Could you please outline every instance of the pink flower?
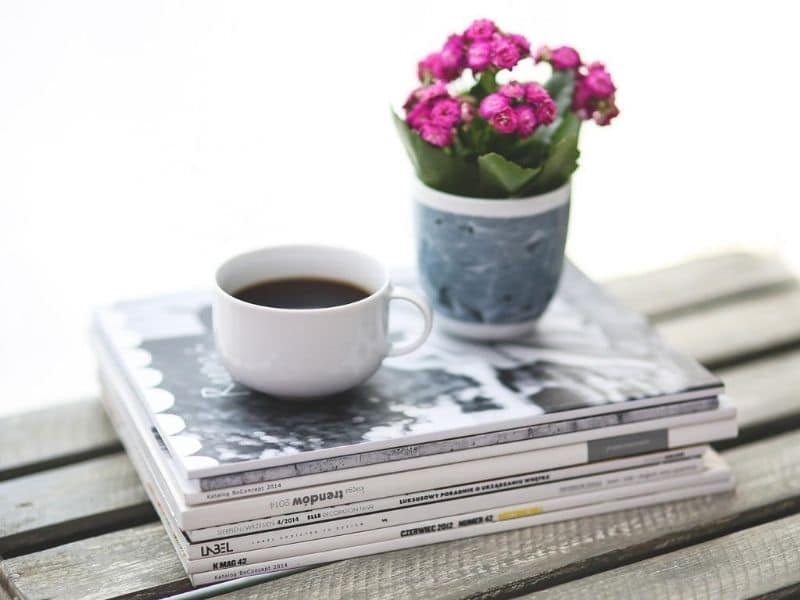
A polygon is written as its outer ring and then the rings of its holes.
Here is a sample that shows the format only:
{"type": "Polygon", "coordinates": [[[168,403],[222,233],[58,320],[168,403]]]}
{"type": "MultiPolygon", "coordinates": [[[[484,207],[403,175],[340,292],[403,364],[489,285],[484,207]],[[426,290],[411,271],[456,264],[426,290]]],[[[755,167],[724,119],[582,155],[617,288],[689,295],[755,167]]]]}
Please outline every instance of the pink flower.
{"type": "Polygon", "coordinates": [[[406,122],[413,130],[417,131],[424,140],[438,147],[443,147],[452,143],[455,133],[455,128],[460,122],[462,118],[462,110],[461,101],[450,96],[444,83],[439,81],[419,87],[410,94],[404,106],[406,113],[406,122]]]}
{"type": "Polygon", "coordinates": [[[553,49],[545,45],[538,47],[534,55],[534,59],[536,63],[545,62],[549,62],[554,69],[561,70],[570,70],[577,69],[582,64],[579,54],[574,48],[567,46],[563,46],[553,49]]]}
{"type": "Polygon", "coordinates": [[[437,74],[440,74],[443,70],[440,56],[438,52],[435,52],[430,54],[420,61],[419,60],[417,72],[419,81],[425,82],[433,78],[437,78],[437,74]]]}
{"type": "Polygon", "coordinates": [[[560,70],[570,70],[578,68],[581,64],[581,60],[578,53],[574,48],[567,46],[562,46],[552,50],[549,61],[554,68],[560,70]]]}
{"type": "Polygon", "coordinates": [[[493,93],[485,97],[481,102],[479,108],[479,113],[481,117],[487,120],[492,119],[495,115],[509,107],[510,105],[508,98],[498,93],[493,93]]]}
{"type": "Polygon", "coordinates": [[[466,58],[464,48],[464,42],[462,37],[458,35],[451,35],[448,39],[440,52],[440,56],[444,72],[440,78],[449,81],[457,78],[461,73],[466,64],[466,58]]]}
{"type": "Polygon", "coordinates": [[[578,117],[584,120],[589,119],[591,116],[590,106],[593,102],[590,92],[583,82],[583,80],[577,80],[575,86],[572,101],[572,109],[578,117]]]}
{"type": "Polygon", "coordinates": [[[430,54],[418,63],[418,77],[421,82],[433,79],[444,81],[451,81],[459,77],[466,64],[466,58],[463,38],[458,35],[451,35],[445,43],[441,51],[430,54]]]}
{"type": "Polygon", "coordinates": [[[470,41],[485,41],[491,39],[492,35],[497,31],[497,28],[493,21],[486,19],[480,19],[473,21],[464,33],[465,38],[470,41]]]}
{"type": "Polygon", "coordinates": [[[460,64],[452,54],[448,54],[440,53],[438,61],[435,64],[435,69],[433,72],[434,77],[437,79],[448,82],[458,78],[460,76],[461,68],[460,64]]]}
{"type": "Polygon", "coordinates": [[[459,123],[461,112],[461,108],[457,100],[449,97],[438,99],[433,103],[430,113],[431,122],[444,128],[451,128],[459,123]]]}
{"type": "Polygon", "coordinates": [[[492,41],[492,61],[495,66],[502,69],[509,69],[514,67],[520,60],[520,50],[512,40],[507,37],[498,37],[492,41]]]}
{"type": "Polygon", "coordinates": [[[464,56],[465,43],[463,37],[456,34],[452,34],[447,39],[440,53],[445,61],[451,64],[458,64],[463,60],[464,56]]]}
{"type": "Polygon", "coordinates": [[[476,41],[471,45],[467,51],[467,65],[471,68],[473,72],[479,72],[488,68],[491,64],[491,44],[486,41],[476,41]]]}
{"type": "Polygon", "coordinates": [[[610,75],[602,63],[593,63],[585,68],[581,68],[577,73],[572,102],[572,109],[578,117],[584,120],[592,119],[599,125],[603,126],[608,125],[620,112],[616,105],[615,94],[616,88],[610,75]]]}
{"type": "Polygon", "coordinates": [[[533,105],[537,120],[541,124],[551,124],[555,119],[557,112],[557,108],[554,101],[549,97],[540,103],[533,105]]]}
{"type": "Polygon", "coordinates": [[[419,88],[420,92],[418,97],[420,102],[427,102],[432,99],[448,95],[447,87],[443,82],[439,81],[425,87],[419,88]]]}
{"type": "Polygon", "coordinates": [[[506,108],[494,114],[489,120],[490,123],[495,130],[501,133],[508,134],[512,133],[516,130],[518,121],[515,111],[510,107],[506,107],[506,108]]]}
{"type": "Polygon", "coordinates": [[[583,81],[583,85],[585,85],[591,96],[597,99],[602,99],[610,97],[616,89],[610,75],[603,64],[595,62],[588,66],[588,73],[583,81]]]}
{"type": "Polygon", "coordinates": [[[526,96],[526,87],[520,83],[515,81],[504,85],[499,88],[499,93],[510,99],[521,100],[526,96]]]}
{"type": "Polygon", "coordinates": [[[429,122],[431,117],[431,109],[429,103],[419,103],[407,110],[406,121],[413,129],[418,129],[425,123],[429,122]]]}
{"type": "Polygon", "coordinates": [[[508,37],[517,47],[522,57],[530,55],[530,44],[528,40],[523,36],[519,34],[509,34],[508,37]]]}
{"type": "Polygon", "coordinates": [[[460,71],[454,61],[455,57],[451,54],[446,55],[440,52],[434,52],[421,60],[417,66],[417,77],[423,82],[432,80],[447,81],[451,81],[460,75],[460,71]]]}
{"type": "Polygon", "coordinates": [[[444,147],[449,145],[453,142],[454,133],[452,128],[449,129],[429,122],[427,123],[423,123],[419,129],[420,136],[427,142],[438,147],[444,147]]]}
{"type": "Polygon", "coordinates": [[[535,130],[539,123],[538,122],[533,108],[527,105],[521,105],[514,108],[517,121],[517,128],[516,130],[520,137],[525,138],[531,135],[535,130]]]}
{"type": "Polygon", "coordinates": [[[525,98],[528,103],[536,103],[542,100],[543,97],[549,97],[549,95],[545,88],[539,84],[534,82],[525,83],[525,98]]]}
{"type": "Polygon", "coordinates": [[[425,103],[435,98],[448,95],[446,85],[442,82],[436,82],[429,85],[419,87],[410,94],[403,106],[407,111],[419,103],[425,103]]]}
{"type": "Polygon", "coordinates": [[[557,108],[554,102],[545,88],[536,83],[529,83],[525,85],[525,101],[531,106],[535,113],[538,124],[551,124],[555,118],[557,108]]]}

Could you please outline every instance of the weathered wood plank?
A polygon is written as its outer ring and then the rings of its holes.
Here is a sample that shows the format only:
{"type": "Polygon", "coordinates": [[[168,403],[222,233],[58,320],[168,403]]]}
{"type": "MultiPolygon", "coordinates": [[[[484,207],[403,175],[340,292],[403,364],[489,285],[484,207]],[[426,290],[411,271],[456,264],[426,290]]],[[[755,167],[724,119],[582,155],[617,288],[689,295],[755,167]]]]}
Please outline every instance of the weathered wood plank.
{"type": "Polygon", "coordinates": [[[778,590],[754,597],[750,600],[795,600],[800,597],[800,583],[797,583],[778,590]]]}
{"type": "Polygon", "coordinates": [[[97,399],[70,402],[29,413],[6,416],[0,420],[0,481],[45,469],[75,462],[119,450],[121,446],[97,399]]]}
{"type": "Polygon", "coordinates": [[[158,598],[190,589],[188,580],[160,523],[154,523],[82,540],[37,553],[0,562],[0,579],[6,578],[10,588],[21,596],[31,599],[50,598],[85,600],[116,598],[122,595],[139,599],[158,598]]]}
{"type": "Polygon", "coordinates": [[[686,315],[681,315],[659,324],[658,329],[675,347],[694,356],[703,363],[713,368],[720,368],[760,357],[768,353],[797,346],[800,342],[800,289],[791,289],[764,296],[754,297],[698,310],[686,315]]]}
{"type": "MultiPolygon", "coordinates": [[[[426,547],[340,562],[224,596],[227,600],[240,600],[261,597],[268,592],[270,598],[403,598],[435,596],[442,600],[481,595],[514,596],[694,543],[800,511],[800,431],[725,452],[739,482],[736,495],[688,500],[426,547]]],[[[5,560],[2,570],[22,592],[34,598],[50,596],[55,589],[77,590],[71,597],[100,598],[117,597],[133,592],[140,585],[134,572],[118,581],[115,575],[120,569],[114,566],[118,559],[141,576],[148,593],[165,593],[185,585],[180,567],[161,527],[156,523],[5,560]],[[46,569],[49,564],[64,566],[57,581],[46,569]],[[106,582],[102,593],[89,589],[99,581],[106,582]],[[103,544],[112,549],[102,553],[103,544]]]]}
{"type": "Polygon", "coordinates": [[[661,320],[670,315],[726,300],[740,299],[755,292],[774,291],[796,285],[795,276],[781,261],[774,257],[741,253],[730,253],[711,256],[648,273],[646,276],[637,275],[607,282],[606,286],[609,291],[635,310],[648,315],[655,320],[661,320]]]}
{"type": "Polygon", "coordinates": [[[720,371],[721,376],[737,407],[740,426],[740,435],[736,440],[727,440],[714,445],[718,447],[729,447],[736,444],[741,444],[795,429],[800,429],[800,350],[793,350],[782,354],[774,355],[720,371]]]}
{"type": "Polygon", "coordinates": [[[649,600],[706,600],[730,598],[749,598],[775,591],[800,582],[800,515],[795,515],[741,531],[713,540],[588,577],[525,596],[525,600],[621,600],[641,598],[644,589],[649,600]]]}
{"type": "Polygon", "coordinates": [[[133,468],[124,452],[14,479],[0,483],[0,555],[6,558],[68,541],[75,536],[94,535],[122,527],[152,521],[156,516],[133,468]]]}
{"type": "Polygon", "coordinates": [[[11,593],[4,588],[2,580],[0,580],[0,600],[12,600],[12,598],[11,593]]]}

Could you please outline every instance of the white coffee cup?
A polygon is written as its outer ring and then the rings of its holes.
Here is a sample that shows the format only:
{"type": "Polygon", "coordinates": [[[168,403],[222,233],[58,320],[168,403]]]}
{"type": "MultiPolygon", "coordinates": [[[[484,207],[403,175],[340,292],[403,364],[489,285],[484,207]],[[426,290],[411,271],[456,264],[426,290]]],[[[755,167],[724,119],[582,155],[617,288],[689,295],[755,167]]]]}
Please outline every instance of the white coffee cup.
{"type": "Polygon", "coordinates": [[[213,326],[217,349],[223,363],[236,380],[254,389],[276,396],[301,398],[334,394],[356,386],[374,374],[385,357],[406,354],[418,348],[429,335],[432,325],[432,314],[429,304],[422,296],[408,289],[393,286],[385,268],[380,262],[361,252],[343,248],[312,245],[291,245],[264,248],[232,257],[217,269],[213,311],[213,326]],[[289,278],[321,278],[351,283],[369,293],[367,297],[351,303],[328,308],[300,309],[275,308],[249,303],[232,295],[248,286],[261,282],[289,278]],[[394,299],[410,302],[419,310],[424,320],[423,331],[416,340],[391,343],[388,334],[389,303],[394,299]]]}

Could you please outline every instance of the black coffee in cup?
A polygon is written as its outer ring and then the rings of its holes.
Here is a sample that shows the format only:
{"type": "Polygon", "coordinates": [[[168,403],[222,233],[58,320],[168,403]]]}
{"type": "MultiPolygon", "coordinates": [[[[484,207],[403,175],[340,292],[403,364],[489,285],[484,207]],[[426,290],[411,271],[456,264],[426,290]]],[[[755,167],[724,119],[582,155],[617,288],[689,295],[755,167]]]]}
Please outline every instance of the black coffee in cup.
{"type": "Polygon", "coordinates": [[[314,309],[335,307],[352,303],[368,297],[370,293],[351,283],[337,280],[307,277],[309,278],[291,278],[262,281],[248,286],[237,291],[232,294],[235,298],[249,303],[267,307],[287,309],[314,309]]]}

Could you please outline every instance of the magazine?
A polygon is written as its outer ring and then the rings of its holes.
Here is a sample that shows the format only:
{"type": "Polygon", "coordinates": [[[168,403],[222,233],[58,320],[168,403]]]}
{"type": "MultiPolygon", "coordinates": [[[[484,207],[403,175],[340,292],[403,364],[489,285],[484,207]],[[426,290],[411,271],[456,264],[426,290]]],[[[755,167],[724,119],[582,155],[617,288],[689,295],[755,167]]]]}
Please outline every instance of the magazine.
{"type": "MultiPolygon", "coordinates": [[[[376,529],[441,517],[531,501],[540,501],[615,488],[623,488],[672,477],[677,486],[686,475],[695,475],[703,469],[704,463],[700,457],[590,476],[579,476],[565,481],[517,486],[501,491],[491,490],[458,496],[458,489],[437,501],[411,503],[401,508],[384,509],[380,506],[354,507],[354,510],[367,509],[363,515],[348,509],[344,514],[357,514],[355,517],[337,518],[323,522],[282,517],[284,528],[263,533],[238,536],[187,545],[186,550],[189,559],[244,552],[260,548],[271,548],[376,529]]],[[[334,515],[339,508],[351,508],[352,504],[329,509],[334,515]]],[[[439,497],[435,491],[422,497],[439,497]]],[[[260,560],[270,560],[266,556],[260,560]]],[[[470,490],[469,485],[462,488],[470,490]]],[[[308,517],[314,514],[304,513],[308,517]]]]}
{"type": "MultiPolygon", "coordinates": [[[[676,450],[538,472],[447,487],[439,487],[422,492],[296,513],[265,519],[227,524],[222,526],[184,532],[191,542],[186,547],[189,558],[246,551],[258,547],[286,544],[386,526],[415,520],[417,513],[407,510],[436,504],[426,518],[460,512],[451,508],[453,503],[479,496],[475,504],[467,504],[465,510],[476,510],[502,504],[500,493],[516,489],[537,486],[540,496],[574,494],[606,487],[614,487],[699,471],[704,466],[701,456],[709,450],[709,446],[694,446],[676,450]],[[226,542],[218,542],[218,538],[226,538],[226,542]]],[[[161,496],[166,497],[169,493],[168,487],[158,474],[155,462],[149,458],[128,422],[120,423],[115,415],[115,425],[120,432],[142,478],[151,480],[161,496]]],[[[174,510],[169,506],[168,511],[174,516],[174,510]]]]}
{"type": "MultiPolygon", "coordinates": [[[[692,473],[657,478],[615,487],[592,489],[559,497],[541,499],[532,495],[534,488],[507,491],[497,495],[511,504],[484,510],[469,511],[466,505],[475,499],[450,500],[444,504],[459,506],[468,512],[437,518],[431,515],[417,521],[386,526],[355,533],[346,533],[317,540],[303,541],[236,553],[222,554],[226,544],[236,542],[234,537],[209,544],[210,552],[198,559],[192,559],[191,548],[175,522],[174,517],[163,503],[164,491],[155,483],[138,450],[131,453],[134,463],[143,475],[142,481],[164,525],[184,567],[189,574],[226,569],[231,577],[247,576],[246,567],[265,568],[264,561],[270,561],[270,570],[289,569],[317,563],[297,563],[324,553],[334,553],[346,548],[363,549],[367,546],[380,553],[378,543],[396,541],[421,534],[426,538],[422,545],[444,540],[429,540],[430,535],[474,525],[488,525],[514,519],[521,519],[519,527],[596,514],[569,511],[577,507],[602,507],[601,512],[634,507],[610,503],[631,498],[638,499],[636,507],[671,500],[727,491],[733,488],[734,482],[730,469],[714,451],[709,448],[700,461],[700,468],[692,473]],[[552,515],[547,519],[532,521],[526,517],[552,515]],[[232,568],[239,569],[235,576],[230,573],[232,568]],[[290,566],[280,567],[287,561],[290,566]]],[[[123,429],[123,440],[127,446],[129,430],[123,429]]],[[[423,505],[415,509],[421,514],[430,507],[423,505]]],[[[619,476],[628,479],[637,479],[622,471],[619,476]]],[[[585,488],[580,477],[573,482],[585,488]]],[[[481,535],[490,531],[474,531],[473,535],[481,535]]],[[[410,546],[402,543],[399,548],[410,546]]],[[[470,537],[469,533],[458,537],[470,537]]],[[[196,585],[202,584],[191,578],[196,585]]]]}
{"type": "MultiPolygon", "coordinates": [[[[148,437],[147,428],[157,442],[161,452],[153,450],[154,454],[160,454],[159,469],[172,479],[187,505],[193,505],[258,495],[284,490],[289,490],[315,486],[348,479],[357,479],[401,471],[416,470],[438,464],[442,457],[433,456],[388,463],[382,463],[339,471],[330,471],[280,480],[209,491],[201,491],[196,480],[186,480],[177,472],[169,451],[155,427],[149,424],[147,416],[128,388],[121,383],[119,374],[112,365],[101,357],[101,379],[108,380],[107,387],[114,388],[115,400],[125,403],[125,411],[135,414],[134,423],[141,438],[148,437]]],[[[696,408],[719,407],[719,398],[712,398],[673,404],[649,409],[638,409],[626,412],[647,413],[642,416],[655,418],[677,414],[691,414],[696,408]],[[687,404],[692,406],[682,408],[687,404]]],[[[585,451],[578,450],[586,456],[578,461],[599,460],[604,456],[612,458],[618,439],[605,443],[602,438],[585,445],[585,451]]],[[[483,450],[479,449],[469,451],[463,456],[465,460],[470,456],[496,456],[503,448],[498,446],[483,450]]],[[[569,449],[565,449],[563,457],[570,456],[569,449]]],[[[638,451],[645,452],[646,448],[639,446],[638,451]]],[[[638,422],[633,418],[629,422],[638,422]]]]}
{"type": "MultiPolygon", "coordinates": [[[[171,509],[183,530],[194,530],[229,525],[236,522],[247,521],[358,502],[424,491],[436,487],[461,484],[466,481],[475,481],[475,473],[488,473],[493,478],[505,477],[573,464],[577,464],[621,456],[668,449],[675,446],[709,441],[717,438],[707,430],[702,431],[703,438],[687,441],[686,437],[678,437],[675,445],[670,439],[672,428],[678,428],[682,425],[697,426],[697,415],[684,415],[665,419],[659,419],[648,425],[657,429],[641,431],[645,422],[608,428],[613,437],[609,440],[590,440],[584,444],[560,446],[535,452],[520,453],[480,460],[452,464],[445,468],[424,468],[408,472],[400,477],[391,473],[367,478],[331,483],[310,488],[275,492],[259,496],[241,498],[208,505],[186,506],[174,484],[165,483],[164,487],[171,490],[167,496],[171,509]],[[621,447],[625,452],[606,452],[607,447],[621,447]],[[602,451],[593,450],[594,443],[603,443],[602,451]]],[[[137,437],[146,448],[145,453],[163,465],[153,468],[162,477],[169,478],[169,470],[163,464],[166,460],[165,454],[147,429],[142,436],[140,420],[137,437]]],[[[724,401],[719,409],[710,412],[715,419],[712,423],[725,424],[715,435],[735,435],[735,423],[730,431],[736,411],[724,401]]],[[[122,402],[126,416],[117,420],[137,422],[137,414],[128,412],[126,403],[122,402]]],[[[105,383],[113,391],[125,392],[124,388],[115,390],[111,379],[106,376],[105,383]]],[[[586,436],[596,432],[590,431],[577,434],[569,434],[563,437],[586,436]]],[[[112,401],[108,401],[109,412],[118,412],[112,401]]]]}
{"type": "Polygon", "coordinates": [[[727,492],[734,488],[734,478],[727,478],[713,483],[675,488],[663,482],[660,491],[632,497],[603,499],[602,495],[610,495],[611,491],[585,495],[587,499],[576,496],[570,498],[589,501],[576,507],[569,507],[565,500],[556,499],[546,506],[544,502],[507,507],[393,528],[393,539],[286,557],[259,563],[247,562],[246,558],[225,557],[209,563],[213,570],[196,572],[192,561],[185,561],[184,565],[193,585],[202,585],[242,577],[290,569],[437,543],[595,515],[622,510],[642,507],[689,498],[727,492]]]}
{"type": "Polygon", "coordinates": [[[538,498],[534,488],[515,490],[498,494],[503,503],[485,507],[478,506],[475,498],[462,501],[450,501],[455,511],[436,515],[430,507],[408,508],[417,518],[384,527],[308,541],[300,541],[290,544],[259,548],[223,556],[207,556],[187,561],[190,573],[223,569],[233,564],[237,566],[276,560],[346,547],[357,546],[407,537],[415,531],[424,532],[444,529],[442,523],[456,523],[500,521],[520,513],[531,514],[557,511],[595,503],[701,485],[730,482],[730,472],[727,466],[719,465],[705,473],[695,472],[670,479],[662,477],[654,480],[592,490],[582,493],[538,498]]]}
{"type": "MultiPolygon", "coordinates": [[[[252,544],[273,543],[278,540],[296,540],[306,532],[300,530],[301,526],[312,524],[308,531],[320,537],[348,532],[356,528],[364,529],[381,526],[387,522],[387,515],[383,512],[463,498],[557,481],[571,480],[599,473],[608,473],[608,481],[616,481],[618,471],[645,466],[651,468],[641,474],[643,478],[661,472],[662,466],[667,465],[676,472],[693,468],[699,463],[699,456],[708,446],[696,446],[691,448],[629,458],[593,463],[562,469],[548,470],[497,479],[488,480],[384,498],[295,513],[288,515],[228,524],[204,529],[190,530],[185,532],[190,541],[199,544],[205,541],[232,536],[242,536],[241,543],[251,543],[246,534],[257,532],[267,532],[292,526],[292,531],[268,536],[252,535],[252,544]]],[[[564,491],[573,490],[572,484],[564,484],[564,491]]]]}
{"type": "MultiPolygon", "coordinates": [[[[713,398],[723,390],[720,381],[693,360],[672,351],[640,316],[618,305],[575,269],[568,265],[558,294],[531,337],[507,344],[476,344],[434,334],[419,352],[388,361],[369,382],[336,398],[298,404],[261,395],[234,382],[221,365],[214,349],[208,293],[201,292],[119,303],[95,313],[94,332],[100,346],[108,350],[166,443],[183,478],[200,479],[201,490],[226,488],[268,480],[417,457],[503,443],[502,431],[702,398],[713,398]],[[479,442],[468,437],[495,433],[479,442]],[[281,470],[258,473],[278,466],[281,470]]],[[[395,326],[400,330],[410,326],[401,316],[395,326]]]]}

